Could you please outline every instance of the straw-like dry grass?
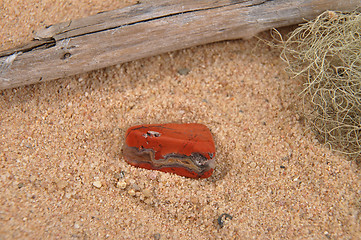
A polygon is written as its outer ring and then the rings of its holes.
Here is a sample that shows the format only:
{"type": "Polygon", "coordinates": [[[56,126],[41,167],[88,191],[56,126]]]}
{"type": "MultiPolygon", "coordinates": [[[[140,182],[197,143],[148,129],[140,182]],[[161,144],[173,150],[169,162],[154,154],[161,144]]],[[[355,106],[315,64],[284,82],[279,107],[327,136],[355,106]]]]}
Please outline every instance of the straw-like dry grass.
{"type": "Polygon", "coordinates": [[[310,104],[312,111],[306,111],[306,115],[311,125],[313,130],[319,139],[333,149],[348,154],[352,159],[361,156],[361,14],[357,12],[345,13],[329,11],[322,14],[314,20],[304,24],[294,30],[290,36],[286,41],[282,41],[282,50],[281,57],[289,66],[288,70],[294,77],[299,76],[305,78],[305,87],[303,93],[305,103],[310,104]]]}

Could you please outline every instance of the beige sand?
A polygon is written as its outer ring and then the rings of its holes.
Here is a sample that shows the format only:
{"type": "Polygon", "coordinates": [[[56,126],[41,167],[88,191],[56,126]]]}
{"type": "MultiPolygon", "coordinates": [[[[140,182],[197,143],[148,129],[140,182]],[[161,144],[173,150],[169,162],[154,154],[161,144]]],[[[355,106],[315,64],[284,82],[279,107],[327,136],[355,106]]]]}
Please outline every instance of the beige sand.
{"type": "MultiPolygon", "coordinates": [[[[302,108],[298,94],[301,88],[301,82],[289,78],[283,71],[285,66],[274,51],[254,39],[216,43],[161,55],[65,79],[0,92],[0,188],[0,239],[229,239],[361,239],[361,180],[357,167],[343,157],[324,148],[307,129],[300,112],[302,108]],[[207,125],[213,133],[217,148],[217,167],[213,176],[205,180],[189,179],[170,174],[131,167],[123,161],[120,151],[126,129],[134,124],[163,123],[167,122],[199,122],[207,125]],[[225,222],[222,229],[216,219],[223,213],[229,213],[233,218],[225,222]],[[184,67],[191,71],[185,75],[179,74],[184,67]]],[[[137,1],[83,1],[58,1],[58,5],[52,5],[53,1],[5,1],[4,8],[5,16],[0,23],[0,44],[2,50],[26,41],[30,32],[46,25],[124,6],[137,1]]],[[[262,37],[270,38],[266,32],[262,37]]]]}

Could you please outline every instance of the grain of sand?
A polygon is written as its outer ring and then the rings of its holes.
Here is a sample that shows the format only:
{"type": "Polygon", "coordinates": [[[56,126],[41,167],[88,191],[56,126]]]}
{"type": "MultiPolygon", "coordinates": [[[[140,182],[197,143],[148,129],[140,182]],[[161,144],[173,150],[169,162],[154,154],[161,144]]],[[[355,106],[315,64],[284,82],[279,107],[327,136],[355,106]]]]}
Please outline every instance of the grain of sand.
{"type": "MultiPolygon", "coordinates": [[[[284,65],[274,51],[254,38],[249,40],[226,41],[169,53],[67,78],[35,85],[0,91],[0,190],[0,239],[174,239],[360,239],[360,212],[361,208],[360,175],[355,164],[323,147],[307,129],[302,117],[299,93],[302,84],[299,80],[289,79],[284,72],[284,65]],[[134,168],[125,163],[120,152],[126,129],[134,124],[199,122],[206,124],[214,136],[217,148],[216,169],[212,177],[204,180],[189,179],[166,173],[134,168]],[[233,216],[220,227],[216,219],[224,212],[233,216]]],[[[63,1],[30,1],[20,0],[3,2],[4,17],[1,22],[0,45],[2,50],[27,41],[31,32],[52,23],[73,19],[135,3],[136,1],[63,1]]],[[[268,39],[268,32],[261,36],[268,39]]]]}

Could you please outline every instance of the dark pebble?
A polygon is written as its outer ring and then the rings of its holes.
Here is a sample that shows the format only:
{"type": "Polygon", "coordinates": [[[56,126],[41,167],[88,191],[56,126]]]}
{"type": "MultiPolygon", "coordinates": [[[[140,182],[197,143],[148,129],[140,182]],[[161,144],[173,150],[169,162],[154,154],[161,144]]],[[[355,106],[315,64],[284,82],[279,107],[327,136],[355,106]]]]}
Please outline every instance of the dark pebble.
{"type": "Polygon", "coordinates": [[[178,70],[178,74],[183,75],[187,75],[190,71],[190,69],[186,68],[182,68],[178,70]]]}
{"type": "Polygon", "coordinates": [[[224,213],[220,215],[217,220],[218,223],[221,228],[224,226],[224,220],[232,220],[233,217],[230,215],[226,213],[224,213]]]}
{"type": "Polygon", "coordinates": [[[153,235],[154,240],[159,240],[161,236],[160,233],[157,233],[153,235]]]}

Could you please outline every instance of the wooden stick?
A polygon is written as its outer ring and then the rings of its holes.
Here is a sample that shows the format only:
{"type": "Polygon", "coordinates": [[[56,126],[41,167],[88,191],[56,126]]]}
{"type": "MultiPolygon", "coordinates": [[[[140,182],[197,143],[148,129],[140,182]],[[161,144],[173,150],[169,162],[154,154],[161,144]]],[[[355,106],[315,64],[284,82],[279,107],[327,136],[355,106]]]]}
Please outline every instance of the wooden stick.
{"type": "Polygon", "coordinates": [[[179,1],[174,0],[162,1],[154,0],[121,9],[101,13],[85,18],[53,25],[36,33],[33,41],[19,48],[8,50],[0,53],[0,89],[11,88],[69,76],[117,64],[176,50],[217,41],[244,38],[249,38],[262,31],[273,28],[296,24],[315,17],[326,10],[353,10],[361,6],[360,0],[351,0],[347,1],[335,0],[222,0],[196,1],[189,0],[179,1]]]}

